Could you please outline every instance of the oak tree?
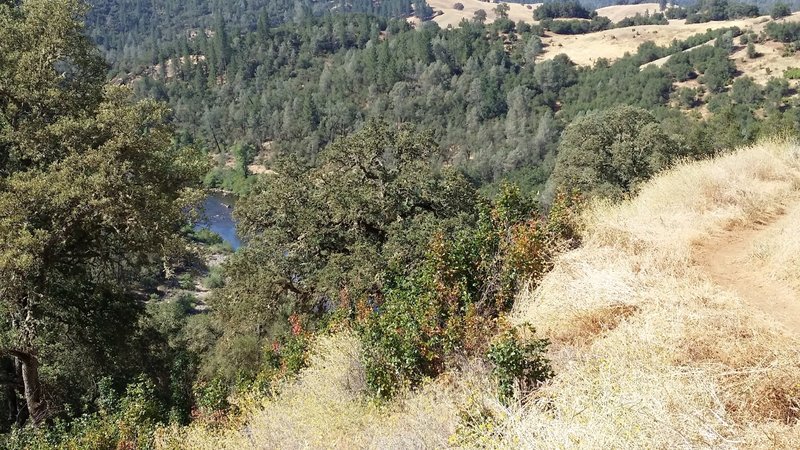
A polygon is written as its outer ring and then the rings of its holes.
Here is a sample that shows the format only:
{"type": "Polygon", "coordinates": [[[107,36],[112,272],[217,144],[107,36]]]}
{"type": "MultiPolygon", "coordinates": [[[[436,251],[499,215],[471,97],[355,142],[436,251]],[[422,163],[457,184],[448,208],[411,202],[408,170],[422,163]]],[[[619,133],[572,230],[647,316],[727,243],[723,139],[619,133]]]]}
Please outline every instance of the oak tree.
{"type": "Polygon", "coordinates": [[[106,64],[85,34],[81,20],[86,5],[78,0],[30,0],[0,4],[0,281],[0,354],[13,363],[5,378],[20,392],[32,424],[41,423],[55,405],[59,393],[75,388],[64,381],[90,384],[101,368],[120,366],[144,305],[136,290],[142,269],[157,264],[178,245],[177,232],[186,219],[184,213],[203,168],[193,151],[173,145],[168,108],[153,101],[135,101],[127,88],[105,86],[106,64]]]}

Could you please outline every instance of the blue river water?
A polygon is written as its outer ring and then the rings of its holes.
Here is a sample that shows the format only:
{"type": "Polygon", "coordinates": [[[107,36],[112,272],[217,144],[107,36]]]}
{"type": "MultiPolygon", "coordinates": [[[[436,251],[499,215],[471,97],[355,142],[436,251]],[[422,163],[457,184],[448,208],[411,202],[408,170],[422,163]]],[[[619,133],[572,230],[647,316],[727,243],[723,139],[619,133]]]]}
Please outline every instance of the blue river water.
{"type": "Polygon", "coordinates": [[[236,233],[235,221],[232,216],[235,197],[220,193],[215,193],[208,196],[205,200],[203,206],[203,216],[199,222],[195,224],[195,229],[199,229],[206,228],[220,235],[224,241],[230,244],[234,250],[238,249],[242,244],[236,233]]]}

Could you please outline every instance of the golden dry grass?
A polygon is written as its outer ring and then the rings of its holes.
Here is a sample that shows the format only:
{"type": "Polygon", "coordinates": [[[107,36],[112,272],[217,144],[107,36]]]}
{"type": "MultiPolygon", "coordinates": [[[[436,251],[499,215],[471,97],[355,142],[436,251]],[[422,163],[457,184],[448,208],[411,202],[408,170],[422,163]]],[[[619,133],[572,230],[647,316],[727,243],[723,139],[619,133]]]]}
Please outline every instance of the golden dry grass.
{"type": "Polygon", "coordinates": [[[737,26],[743,29],[752,27],[762,18],[757,18],[694,24],[687,24],[682,20],[672,20],[669,25],[653,25],[621,28],[580,35],[562,35],[550,34],[542,40],[546,45],[542,59],[550,59],[559,54],[564,53],[576,64],[586,66],[591,66],[600,58],[605,58],[612,61],[623,57],[625,53],[635,53],[640,45],[647,41],[652,41],[658,45],[669,45],[673,39],[682,40],[694,35],[705,32],[708,28],[713,29],[737,26]]]}
{"type": "Polygon", "coordinates": [[[407,394],[387,405],[379,406],[364,394],[364,372],[359,361],[360,343],[355,336],[345,333],[320,338],[311,354],[310,367],[302,372],[298,379],[281,387],[279,395],[265,399],[248,397],[235,399],[243,413],[221,427],[197,421],[188,427],[167,427],[158,432],[157,449],[209,450],[331,448],[341,449],[362,448],[445,448],[458,425],[461,407],[477,395],[491,400],[494,394],[483,366],[477,363],[466,364],[463,372],[445,374],[415,392],[407,394]]]}
{"type": "MultiPolygon", "coordinates": [[[[759,311],[711,281],[694,261],[698,244],[736,228],[775,217],[798,200],[800,185],[800,145],[768,142],[708,161],[682,164],[654,178],[634,199],[617,204],[596,203],[583,216],[584,246],[562,255],[536,290],[519,295],[511,320],[532,323],[541,334],[554,340],[550,352],[556,375],[523,405],[504,407],[497,402],[485,366],[466,362],[459,372],[449,373],[390,404],[378,407],[363,396],[363,371],[358,360],[358,339],[345,334],[320,339],[309,368],[273,398],[251,403],[242,416],[220,431],[199,425],[161,430],[160,448],[222,449],[255,448],[657,448],[690,447],[739,448],[800,448],[800,426],[797,422],[800,393],[800,358],[797,335],[788,334],[759,311]]],[[[765,235],[754,256],[773,265],[792,268],[777,275],[797,281],[798,221],[792,219],[787,230],[765,235]]]]}
{"type": "Polygon", "coordinates": [[[800,292],[800,234],[797,229],[797,224],[800,224],[800,208],[790,208],[776,227],[772,227],[765,233],[759,236],[750,248],[749,257],[745,264],[763,267],[771,278],[788,283],[795,291],[800,292]]]}
{"type": "Polygon", "coordinates": [[[614,5],[596,9],[597,15],[608,17],[614,24],[625,18],[633,17],[637,14],[643,15],[648,12],[651,14],[659,12],[659,3],[655,2],[656,3],[644,3],[628,5],[614,5]]]}
{"type": "MultiPolygon", "coordinates": [[[[579,35],[561,35],[549,33],[542,39],[545,46],[541,59],[546,60],[565,53],[576,65],[593,66],[600,57],[612,61],[623,57],[627,53],[635,53],[642,43],[651,41],[661,46],[669,45],[673,40],[682,40],[708,30],[736,26],[745,31],[760,33],[771,20],[767,15],[762,17],[692,24],[686,24],[684,20],[671,20],[669,25],[653,25],[612,29],[599,32],[579,35]]],[[[764,56],[754,59],[746,58],[746,47],[742,46],[730,56],[736,64],[741,76],[749,76],[762,85],[771,77],[781,77],[784,69],[800,66],[796,58],[782,56],[783,43],[765,42],[755,47],[764,56]]],[[[487,23],[496,20],[494,9],[498,4],[479,0],[429,0],[429,5],[439,13],[433,20],[443,27],[451,26],[457,27],[463,19],[472,20],[475,12],[481,9],[487,12],[487,23]],[[464,9],[460,11],[453,9],[454,3],[463,3],[464,9]]],[[[658,12],[658,3],[643,3],[635,5],[616,5],[597,9],[599,15],[608,17],[614,22],[639,14],[658,12]]],[[[510,7],[509,18],[516,22],[520,21],[535,23],[531,13],[540,4],[526,5],[515,3],[505,3],[510,7]]],[[[800,11],[795,13],[778,21],[800,21],[800,11]]],[[[670,58],[666,57],[643,65],[645,67],[650,65],[661,66],[670,58]]],[[[419,19],[409,18],[412,23],[417,24],[419,19]]],[[[800,83],[793,81],[792,86],[797,87],[800,83]]]]}
{"type": "Polygon", "coordinates": [[[711,283],[703,271],[692,262],[696,244],[733,227],[748,224],[781,211],[786,203],[795,202],[800,179],[800,146],[772,143],[753,147],[710,161],[682,165],[661,175],[647,184],[636,198],[618,205],[596,204],[586,215],[586,241],[583,247],[562,257],[537,290],[521,296],[516,306],[516,320],[530,322],[544,335],[559,337],[555,380],[537,394],[538,400],[552,406],[547,411],[536,407],[519,410],[511,421],[516,423],[504,436],[505,442],[522,441],[526,446],[604,448],[697,446],[760,448],[766,446],[797,448],[800,443],[800,430],[795,421],[800,393],[800,359],[796,335],[788,335],[762,314],[731,293],[711,283]],[[602,316],[622,303],[637,312],[622,319],[616,327],[598,335],[590,345],[572,346],[569,333],[584,336],[583,318],[599,311],[602,316]]]}
{"type": "MultiPolygon", "coordinates": [[[[542,59],[550,59],[559,54],[565,54],[578,65],[591,66],[601,57],[612,61],[623,57],[625,53],[635,53],[640,45],[647,41],[652,41],[658,45],[669,45],[674,39],[683,40],[691,36],[712,29],[724,28],[736,26],[745,31],[760,33],[771,20],[767,15],[762,17],[693,24],[686,24],[684,20],[671,20],[669,25],[653,25],[612,29],[599,32],[580,35],[560,35],[550,34],[542,40],[546,45],[542,59]]],[[[746,48],[742,47],[731,55],[742,74],[752,76],[758,83],[765,83],[770,76],[781,76],[784,69],[799,65],[796,58],[781,56],[782,44],[767,42],[756,47],[765,56],[752,60],[746,58],[746,48]]],[[[792,15],[778,21],[800,21],[800,11],[792,15]]],[[[666,57],[644,65],[662,65],[670,57],[666,57]]],[[[611,9],[612,13],[624,16],[627,10],[618,11],[611,9]]],[[[638,7],[643,5],[624,5],[638,7]]],[[[622,8],[618,6],[608,8],[622,8]]]]}
{"type": "MultiPolygon", "coordinates": [[[[756,51],[762,55],[752,59],[747,57],[747,48],[744,46],[731,54],[731,59],[735,62],[737,69],[741,72],[742,76],[749,76],[753,78],[755,82],[764,85],[772,77],[782,78],[785,70],[794,67],[800,67],[800,59],[794,56],[783,56],[783,50],[784,44],[778,42],[768,41],[760,44],[755,44],[756,51]]],[[[789,80],[793,88],[798,86],[798,80],[789,80]]]]}
{"type": "MultiPolygon", "coordinates": [[[[795,56],[783,56],[784,44],[772,41],[766,41],[755,45],[756,51],[762,55],[757,58],[748,58],[746,46],[741,45],[730,55],[730,59],[736,64],[740,76],[749,76],[756,82],[763,85],[772,77],[782,78],[784,71],[789,68],[800,67],[800,63],[795,56]]],[[[764,15],[763,17],[743,20],[737,25],[745,31],[751,31],[757,34],[761,33],[768,23],[773,21],[764,15]]],[[[792,15],[778,20],[777,22],[793,22],[800,21],[800,12],[796,12],[792,15]]],[[[668,56],[643,65],[643,68],[651,65],[661,66],[671,57],[668,56]]],[[[688,26],[671,20],[670,27],[683,28],[688,26]]],[[[791,87],[795,88],[800,84],[797,80],[790,80],[791,87]]],[[[713,22],[713,28],[719,28],[716,24],[725,22],[713,22]]],[[[713,45],[712,41],[701,45],[713,45]]],[[[681,85],[676,83],[676,87],[681,85]]]]}
{"type": "MultiPolygon", "coordinates": [[[[491,23],[497,18],[494,9],[500,2],[496,3],[478,0],[429,0],[428,4],[436,12],[442,12],[432,19],[444,28],[450,26],[457,27],[463,19],[472,20],[475,12],[482,9],[487,13],[487,23],[491,23]],[[464,5],[464,9],[459,11],[454,8],[455,3],[460,3],[464,5]]],[[[533,16],[533,11],[539,4],[524,5],[519,3],[506,3],[509,7],[508,15],[510,20],[517,22],[521,21],[531,23],[535,23],[533,16]]],[[[413,18],[409,20],[416,24],[418,19],[413,18]]]]}

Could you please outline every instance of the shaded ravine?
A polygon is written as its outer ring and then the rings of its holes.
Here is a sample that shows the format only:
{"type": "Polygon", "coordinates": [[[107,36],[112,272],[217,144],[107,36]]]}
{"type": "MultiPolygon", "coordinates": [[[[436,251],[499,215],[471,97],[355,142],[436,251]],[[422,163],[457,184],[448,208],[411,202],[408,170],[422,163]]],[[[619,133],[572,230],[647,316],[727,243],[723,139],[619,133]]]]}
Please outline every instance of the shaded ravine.
{"type": "MultiPolygon", "coordinates": [[[[755,245],[759,238],[791,226],[791,214],[783,213],[773,217],[764,223],[754,223],[747,227],[739,227],[709,239],[696,247],[694,258],[699,267],[704,271],[715,284],[738,295],[745,303],[762,312],[768,317],[783,325],[790,332],[800,335],[800,294],[786,282],[771,276],[767,267],[762,263],[751,258],[755,245]]],[[[790,208],[797,208],[799,204],[795,203],[790,208]]]]}

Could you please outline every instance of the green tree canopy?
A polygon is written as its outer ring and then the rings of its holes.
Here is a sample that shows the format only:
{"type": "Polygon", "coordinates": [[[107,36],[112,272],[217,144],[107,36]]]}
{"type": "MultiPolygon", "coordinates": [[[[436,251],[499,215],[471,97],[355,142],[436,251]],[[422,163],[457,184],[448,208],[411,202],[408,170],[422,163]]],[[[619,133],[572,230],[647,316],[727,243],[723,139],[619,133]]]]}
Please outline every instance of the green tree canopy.
{"type": "Polygon", "coordinates": [[[33,423],[40,423],[57,404],[59,392],[76,396],[93,383],[101,368],[124,367],[131,352],[120,351],[128,347],[144,303],[134,294],[142,268],[157,264],[176,247],[176,232],[185,221],[184,212],[192,195],[190,187],[199,180],[204,168],[191,150],[174,146],[166,107],[153,101],[134,102],[127,88],[103,87],[106,66],[84,33],[80,20],[86,6],[78,0],[28,0],[15,5],[0,4],[0,281],[0,309],[3,313],[0,325],[0,352],[18,367],[6,375],[16,379],[33,423]]]}
{"type": "Polygon", "coordinates": [[[551,182],[555,186],[570,189],[579,189],[582,193],[617,198],[634,190],[637,184],[647,179],[683,153],[680,145],[663,130],[652,113],[636,107],[620,106],[603,111],[588,114],[575,120],[565,129],[559,146],[557,159],[551,182]]]}
{"type": "Polygon", "coordinates": [[[432,232],[444,222],[475,214],[476,191],[462,176],[451,170],[435,171],[430,161],[436,156],[437,146],[430,135],[378,122],[369,122],[362,130],[333,143],[320,154],[317,165],[309,169],[287,160],[277,170],[278,174],[262,178],[248,197],[238,203],[234,212],[239,233],[247,243],[226,265],[227,285],[213,297],[213,305],[227,332],[270,337],[270,326],[292,312],[318,315],[336,308],[352,309],[356,301],[379,302],[385,272],[392,270],[402,271],[420,259],[432,232]]]}
{"type": "Polygon", "coordinates": [[[770,16],[774,19],[779,19],[791,15],[791,10],[787,4],[780,2],[776,2],[772,7],[770,11],[770,16]]]}

